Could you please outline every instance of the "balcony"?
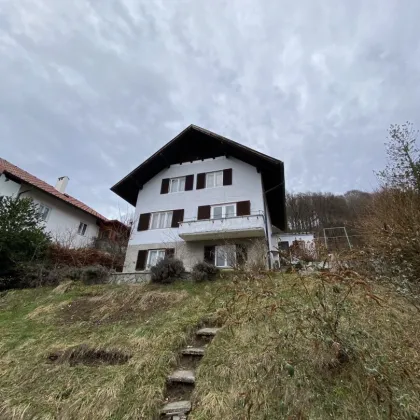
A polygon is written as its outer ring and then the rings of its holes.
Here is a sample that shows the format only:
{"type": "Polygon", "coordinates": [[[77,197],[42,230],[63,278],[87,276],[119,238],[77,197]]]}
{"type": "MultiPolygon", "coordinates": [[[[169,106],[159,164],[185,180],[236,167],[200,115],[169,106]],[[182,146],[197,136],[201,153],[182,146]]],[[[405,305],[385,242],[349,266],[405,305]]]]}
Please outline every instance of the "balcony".
{"type": "Polygon", "coordinates": [[[180,237],[186,241],[196,241],[218,239],[231,239],[240,238],[261,237],[265,237],[265,228],[264,215],[260,213],[255,215],[239,216],[219,219],[201,220],[186,220],[180,223],[178,233],[180,237]]]}

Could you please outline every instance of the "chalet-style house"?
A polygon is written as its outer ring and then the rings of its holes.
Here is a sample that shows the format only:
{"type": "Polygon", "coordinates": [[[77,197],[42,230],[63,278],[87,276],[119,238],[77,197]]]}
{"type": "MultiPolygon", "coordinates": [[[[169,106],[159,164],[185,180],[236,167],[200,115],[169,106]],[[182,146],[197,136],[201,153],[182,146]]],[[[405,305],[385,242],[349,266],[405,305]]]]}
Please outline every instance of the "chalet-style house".
{"type": "Polygon", "coordinates": [[[178,135],[110,189],[136,208],[135,216],[136,226],[128,244],[124,268],[124,273],[148,272],[157,261],[167,255],[173,255],[183,260],[186,269],[190,271],[194,264],[204,260],[224,269],[243,263],[257,263],[263,260],[269,268],[278,262],[278,233],[286,228],[284,164],[280,161],[202,128],[191,125],[178,135]]]}

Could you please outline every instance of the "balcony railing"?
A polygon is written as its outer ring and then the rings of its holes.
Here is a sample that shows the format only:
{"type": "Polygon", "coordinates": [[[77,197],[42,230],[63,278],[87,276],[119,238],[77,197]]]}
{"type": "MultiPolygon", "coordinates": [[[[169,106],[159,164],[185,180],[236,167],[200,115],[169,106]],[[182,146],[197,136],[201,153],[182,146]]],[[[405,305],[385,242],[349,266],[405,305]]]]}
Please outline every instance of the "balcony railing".
{"type": "Polygon", "coordinates": [[[196,220],[185,220],[180,223],[178,233],[181,238],[187,241],[207,240],[216,239],[229,239],[255,237],[263,237],[265,234],[265,227],[264,214],[261,212],[244,216],[238,216],[218,219],[196,220]]]}

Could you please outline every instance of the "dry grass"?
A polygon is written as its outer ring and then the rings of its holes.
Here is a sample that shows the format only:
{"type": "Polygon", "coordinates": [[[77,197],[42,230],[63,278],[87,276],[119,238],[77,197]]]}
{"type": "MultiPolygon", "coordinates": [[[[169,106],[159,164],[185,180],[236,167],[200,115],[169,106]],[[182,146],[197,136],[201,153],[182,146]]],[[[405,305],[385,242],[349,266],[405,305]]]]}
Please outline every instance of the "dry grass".
{"type": "Polygon", "coordinates": [[[134,419],[151,419],[160,407],[162,401],[165,379],[176,359],[178,350],[202,318],[208,315],[213,285],[201,285],[183,284],[158,288],[152,285],[140,286],[77,286],[61,294],[51,293],[52,288],[12,291],[1,299],[0,328],[2,335],[0,346],[0,418],[15,419],[89,419],[93,418],[134,419]],[[88,352],[98,349],[99,353],[108,350],[131,355],[126,365],[90,365],[49,362],[48,357],[51,353],[68,350],[81,344],[89,346],[88,352]],[[69,314],[76,307],[82,312],[77,317],[75,311],[69,314]]]}
{"type": "Polygon", "coordinates": [[[224,302],[225,328],[217,338],[200,365],[192,419],[309,419],[414,419],[420,417],[420,361],[419,312],[388,289],[370,287],[359,281],[351,281],[345,277],[341,280],[285,276],[271,279],[262,277],[233,282],[229,291],[223,290],[224,302]]]}
{"type": "Polygon", "coordinates": [[[244,273],[229,280],[197,284],[183,283],[167,286],[76,286],[61,294],[51,293],[51,288],[10,292],[0,299],[0,328],[2,332],[0,347],[0,419],[153,419],[162,403],[165,379],[176,361],[178,351],[194,328],[205,318],[212,323],[224,322],[225,326],[209,347],[199,367],[191,419],[200,420],[222,418],[227,420],[250,419],[415,419],[420,413],[419,311],[384,286],[372,288],[347,278],[302,278],[290,275],[281,277],[251,276],[244,273]],[[132,356],[125,364],[72,365],[65,362],[47,363],[48,354],[55,351],[71,351],[84,343],[89,352],[114,351],[132,356]]]}

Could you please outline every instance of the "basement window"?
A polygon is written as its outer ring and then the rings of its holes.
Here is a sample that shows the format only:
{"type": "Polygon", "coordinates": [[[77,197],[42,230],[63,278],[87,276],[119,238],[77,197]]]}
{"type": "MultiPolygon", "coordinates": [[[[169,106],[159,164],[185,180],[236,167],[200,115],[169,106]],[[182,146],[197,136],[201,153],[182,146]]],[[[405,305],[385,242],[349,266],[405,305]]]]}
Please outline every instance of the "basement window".
{"type": "Polygon", "coordinates": [[[278,246],[279,250],[285,252],[289,252],[289,242],[287,241],[280,241],[278,244],[278,246]]]}
{"type": "Polygon", "coordinates": [[[82,222],[80,222],[78,230],[78,234],[82,236],[85,236],[87,228],[87,224],[86,224],[82,222]]]}
{"type": "Polygon", "coordinates": [[[146,268],[149,269],[154,266],[161,260],[165,258],[165,249],[161,249],[157,250],[149,250],[148,253],[147,263],[146,268]]]}
{"type": "Polygon", "coordinates": [[[236,262],[236,245],[226,245],[222,246],[215,246],[215,266],[222,268],[229,268],[234,266],[236,262]]]}

